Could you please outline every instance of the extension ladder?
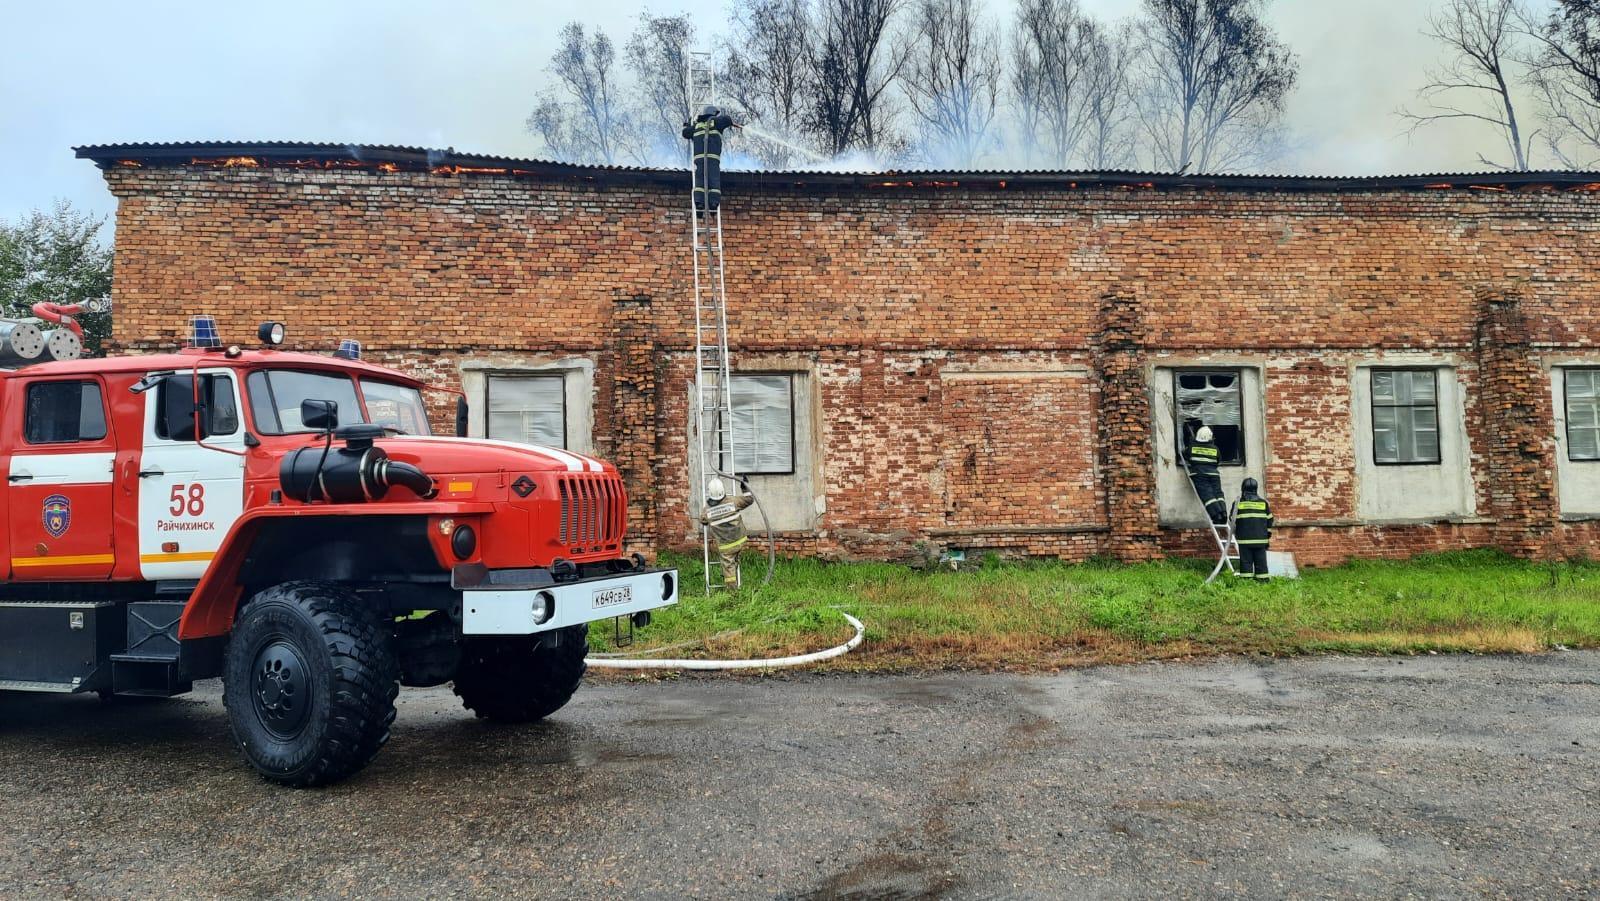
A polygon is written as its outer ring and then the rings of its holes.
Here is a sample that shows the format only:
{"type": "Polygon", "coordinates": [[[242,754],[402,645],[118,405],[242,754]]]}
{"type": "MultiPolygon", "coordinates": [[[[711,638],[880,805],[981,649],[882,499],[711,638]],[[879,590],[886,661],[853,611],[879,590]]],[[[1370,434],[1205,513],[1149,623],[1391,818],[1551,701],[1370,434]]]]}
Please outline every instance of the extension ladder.
{"type": "MultiPolygon", "coordinates": [[[[690,486],[690,506],[693,511],[697,499],[703,504],[706,497],[706,483],[715,475],[736,483],[733,467],[730,366],[728,345],[721,206],[702,214],[695,209],[691,190],[689,213],[693,259],[693,285],[695,304],[695,379],[693,398],[698,418],[695,423],[697,468],[691,468],[691,477],[699,482],[690,486]]],[[[688,52],[685,56],[685,92],[691,120],[706,106],[716,104],[717,83],[709,52],[688,52]]],[[[702,547],[706,590],[721,584],[720,562],[709,527],[702,524],[702,547]],[[712,567],[719,567],[718,579],[712,580],[712,567]]],[[[690,163],[692,189],[703,187],[699,167],[694,164],[691,142],[690,163]]]]}

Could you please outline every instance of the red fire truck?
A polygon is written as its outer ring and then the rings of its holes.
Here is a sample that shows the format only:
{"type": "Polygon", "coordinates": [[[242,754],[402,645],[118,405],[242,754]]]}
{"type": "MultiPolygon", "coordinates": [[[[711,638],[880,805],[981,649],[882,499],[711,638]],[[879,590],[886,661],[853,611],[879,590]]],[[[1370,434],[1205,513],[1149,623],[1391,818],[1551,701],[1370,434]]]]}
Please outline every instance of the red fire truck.
{"type": "MultiPolygon", "coordinates": [[[[6,579],[0,586],[0,689],[167,697],[188,691],[196,679],[220,677],[233,736],[248,762],[269,779],[296,787],[334,782],[366,766],[388,738],[398,686],[453,685],[463,704],[480,716],[513,723],[544,718],[568,702],[584,673],[588,622],[616,617],[644,626],[652,610],[676,602],[677,573],[623,555],[626,493],[612,465],[562,449],[430,434],[422,382],[362,361],[353,341],[333,356],[282,351],[283,325],[263,324],[260,349],[221,345],[203,321],[191,346],[173,354],[49,362],[0,371],[0,464],[9,478],[0,502],[6,579]]],[[[457,434],[465,432],[466,404],[457,398],[457,434]]]]}

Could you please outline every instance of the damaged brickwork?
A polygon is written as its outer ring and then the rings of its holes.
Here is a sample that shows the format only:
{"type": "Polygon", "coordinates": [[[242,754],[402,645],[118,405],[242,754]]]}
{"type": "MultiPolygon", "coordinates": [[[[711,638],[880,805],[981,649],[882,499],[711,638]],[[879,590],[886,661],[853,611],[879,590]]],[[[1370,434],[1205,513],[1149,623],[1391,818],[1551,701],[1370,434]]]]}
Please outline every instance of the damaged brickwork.
{"type": "MultiPolygon", "coordinates": [[[[1600,363],[1600,193],[1537,185],[1497,192],[1420,187],[1331,190],[1263,179],[1245,186],[1055,185],[868,183],[821,186],[731,173],[724,210],[733,359],[802,359],[797,375],[818,400],[813,432],[815,497],[803,512],[815,526],[782,534],[783,551],[830,556],[927,556],[945,548],[1079,559],[1102,554],[1128,560],[1206,551],[1203,531],[1162,520],[1156,494],[1157,449],[1151,373],[1169,357],[1246,367],[1260,379],[1262,473],[1280,518],[1277,546],[1312,564],[1491,545],[1522,555],[1600,552],[1594,517],[1559,514],[1547,354],[1600,363]],[[1469,463],[1461,510],[1416,519],[1363,517],[1361,468],[1370,452],[1356,426],[1364,367],[1440,364],[1459,387],[1462,455],[1469,463]]],[[[630,528],[636,547],[689,545],[687,408],[693,340],[684,198],[654,175],[590,169],[559,178],[498,172],[104,161],[106,179],[118,199],[114,344],[132,352],[174,346],[193,312],[215,313],[226,335],[249,336],[261,319],[287,320],[295,348],[331,348],[341,336],[361,338],[370,358],[455,389],[469,367],[513,366],[529,356],[586,361],[592,449],[616,463],[630,487],[630,528]]],[[[440,426],[449,423],[452,397],[429,395],[440,426]]]]}

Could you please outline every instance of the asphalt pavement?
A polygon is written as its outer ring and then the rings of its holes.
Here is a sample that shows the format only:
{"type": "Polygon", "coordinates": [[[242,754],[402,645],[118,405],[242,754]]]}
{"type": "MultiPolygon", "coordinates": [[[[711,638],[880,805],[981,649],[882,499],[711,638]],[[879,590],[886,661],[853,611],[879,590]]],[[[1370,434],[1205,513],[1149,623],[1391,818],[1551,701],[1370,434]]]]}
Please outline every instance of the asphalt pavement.
{"type": "Polygon", "coordinates": [[[1045,676],[990,675],[722,677],[587,684],[569,706],[544,724],[504,729],[471,718],[447,689],[403,690],[393,739],[372,767],[351,781],[325,790],[284,790],[258,780],[230,749],[218,683],[171,701],[104,706],[93,698],[0,694],[0,895],[8,897],[151,897],[938,898],[1398,896],[1600,896],[1600,653],[1565,652],[1529,657],[1333,658],[1098,667],[1045,676]]]}

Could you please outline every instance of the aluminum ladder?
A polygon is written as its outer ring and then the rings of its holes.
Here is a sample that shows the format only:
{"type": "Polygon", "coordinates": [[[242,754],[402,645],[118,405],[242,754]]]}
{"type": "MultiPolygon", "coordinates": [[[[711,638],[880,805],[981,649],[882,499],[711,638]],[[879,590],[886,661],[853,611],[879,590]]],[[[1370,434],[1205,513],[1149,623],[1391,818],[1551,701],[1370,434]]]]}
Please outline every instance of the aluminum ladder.
{"type": "Polygon", "coordinates": [[[1180,454],[1179,459],[1183,466],[1186,478],[1196,499],[1200,502],[1206,525],[1210,531],[1219,554],[1218,561],[1203,584],[1211,584],[1225,568],[1232,574],[1237,575],[1236,562],[1241,557],[1235,534],[1235,523],[1231,506],[1226,523],[1220,526],[1212,521],[1206,508],[1205,502],[1194,482],[1192,469],[1187,458],[1180,454]]]}
{"type": "MultiPolygon", "coordinates": [[[[721,206],[704,214],[697,213],[691,189],[689,207],[695,311],[695,381],[693,395],[699,418],[696,423],[696,464],[691,471],[690,502],[691,511],[706,498],[706,483],[715,475],[734,483],[729,349],[728,345],[721,206]]],[[[717,81],[709,51],[685,53],[685,91],[691,122],[705,106],[717,103],[717,81]]],[[[722,584],[720,561],[709,526],[701,525],[705,589],[722,584]],[[712,580],[713,566],[718,568],[718,579],[712,580]]],[[[691,188],[701,188],[701,173],[694,163],[692,141],[690,147],[691,188]]]]}

